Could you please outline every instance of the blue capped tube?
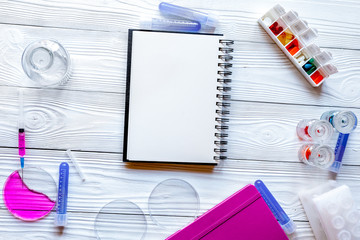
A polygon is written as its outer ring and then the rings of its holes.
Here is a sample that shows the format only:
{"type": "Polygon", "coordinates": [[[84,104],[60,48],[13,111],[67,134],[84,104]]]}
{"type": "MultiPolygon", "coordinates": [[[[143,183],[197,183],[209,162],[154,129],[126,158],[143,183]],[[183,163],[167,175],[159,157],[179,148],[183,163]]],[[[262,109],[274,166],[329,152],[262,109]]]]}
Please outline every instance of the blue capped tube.
{"type": "Polygon", "coordinates": [[[261,180],[257,180],[254,184],[256,188],[260,193],[262,197],[263,198],[275,217],[276,218],[286,234],[290,234],[296,231],[296,226],[294,222],[292,221],[279,204],[266,186],[261,180]]]}
{"type": "Polygon", "coordinates": [[[159,8],[160,12],[166,15],[172,15],[183,18],[199,22],[202,25],[206,25],[211,27],[215,27],[218,25],[218,21],[216,15],[206,13],[179,6],[164,2],[159,3],[159,8]]]}
{"type": "Polygon", "coordinates": [[[200,23],[195,21],[184,20],[170,19],[161,19],[153,18],[149,20],[142,20],[140,23],[140,27],[142,28],[154,30],[163,30],[172,31],[191,32],[196,32],[200,31],[201,27],[200,23]]]}
{"type": "Polygon", "coordinates": [[[322,114],[321,119],[324,120],[329,121],[338,132],[339,130],[339,134],[334,152],[335,156],[335,161],[329,169],[331,171],[337,173],[339,172],[342,165],[342,161],[343,157],[350,134],[357,126],[357,121],[358,121],[356,116],[353,112],[349,111],[340,111],[335,110],[331,111],[328,111],[322,114]]]}
{"type": "Polygon", "coordinates": [[[64,162],[62,162],[59,167],[59,178],[58,195],[55,220],[55,225],[58,226],[66,226],[67,222],[67,204],[68,192],[69,172],[69,167],[68,163],[64,162]]]}

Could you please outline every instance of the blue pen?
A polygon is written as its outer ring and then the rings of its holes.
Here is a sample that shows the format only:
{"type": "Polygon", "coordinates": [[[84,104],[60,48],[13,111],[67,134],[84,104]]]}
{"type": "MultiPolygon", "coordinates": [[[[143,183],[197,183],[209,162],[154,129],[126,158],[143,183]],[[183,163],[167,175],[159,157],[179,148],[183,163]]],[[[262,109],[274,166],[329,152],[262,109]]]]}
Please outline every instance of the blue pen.
{"type": "Polygon", "coordinates": [[[62,162],[59,167],[59,178],[58,195],[56,211],[55,224],[57,226],[66,226],[67,222],[67,204],[68,192],[69,172],[69,167],[68,163],[64,162],[62,162]]]}
{"type": "Polygon", "coordinates": [[[199,22],[202,25],[206,25],[212,27],[216,27],[218,23],[217,17],[215,15],[202,12],[183,7],[164,2],[163,2],[159,4],[159,8],[160,12],[166,15],[172,15],[183,18],[199,22]]]}
{"type": "Polygon", "coordinates": [[[261,180],[257,180],[254,184],[256,188],[260,193],[262,197],[263,198],[275,217],[285,232],[286,234],[290,234],[296,231],[296,226],[295,224],[289,217],[281,207],[269,190],[261,180]]]}

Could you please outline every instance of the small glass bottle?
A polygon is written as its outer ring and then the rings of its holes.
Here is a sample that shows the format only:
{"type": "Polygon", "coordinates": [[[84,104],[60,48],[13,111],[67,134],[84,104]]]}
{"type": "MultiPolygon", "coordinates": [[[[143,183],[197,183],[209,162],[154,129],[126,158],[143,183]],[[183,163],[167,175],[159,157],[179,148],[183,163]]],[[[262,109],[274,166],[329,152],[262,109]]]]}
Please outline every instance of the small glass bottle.
{"type": "Polygon", "coordinates": [[[299,160],[309,165],[324,169],[328,169],[333,163],[335,159],[334,150],[330,147],[326,145],[314,144],[304,144],[300,149],[298,153],[299,160]]]}
{"type": "Polygon", "coordinates": [[[355,114],[353,112],[349,111],[342,111],[334,110],[332,111],[328,111],[322,114],[321,118],[320,119],[327,121],[332,124],[335,129],[341,133],[345,134],[349,134],[350,133],[356,128],[357,124],[357,118],[355,114]]]}
{"type": "Polygon", "coordinates": [[[304,119],[306,120],[301,120],[298,124],[296,129],[298,137],[303,140],[307,140],[322,141],[329,139],[332,135],[333,133],[333,129],[332,125],[328,122],[323,120],[311,119],[304,119]]]}

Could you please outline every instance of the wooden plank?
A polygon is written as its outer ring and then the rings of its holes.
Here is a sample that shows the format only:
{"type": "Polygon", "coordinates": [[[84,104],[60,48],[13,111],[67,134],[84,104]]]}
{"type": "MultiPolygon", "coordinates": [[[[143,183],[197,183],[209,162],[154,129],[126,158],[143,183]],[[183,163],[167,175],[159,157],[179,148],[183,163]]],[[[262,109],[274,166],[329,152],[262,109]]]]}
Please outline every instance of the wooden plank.
{"type": "MultiPolygon", "coordinates": [[[[257,159],[277,161],[298,161],[298,150],[305,142],[298,139],[296,132],[296,127],[299,121],[303,119],[319,119],[322,113],[334,109],[329,107],[311,107],[298,105],[294,106],[283,104],[269,104],[233,101],[231,107],[229,140],[228,153],[228,157],[236,159],[257,159]]],[[[343,160],[343,164],[358,165],[359,163],[357,157],[360,150],[360,129],[356,127],[355,132],[351,133],[343,160]]],[[[335,132],[330,140],[324,143],[335,147],[338,134],[335,132]]],[[[358,116],[360,116],[360,111],[357,109],[347,109],[352,111],[358,116]]],[[[347,108],[335,108],[344,110],[347,108]]]]}
{"type": "MultiPolygon", "coordinates": [[[[159,17],[158,5],[160,1],[139,0],[135,1],[96,0],[90,3],[84,0],[70,1],[44,1],[38,0],[29,2],[21,1],[2,1],[0,5],[0,23],[19,24],[84,29],[107,31],[125,31],[129,28],[138,28],[140,17],[159,17]]],[[[354,49],[360,49],[356,44],[360,39],[359,34],[360,30],[358,16],[359,4],[354,2],[329,1],[323,0],[310,3],[303,1],[286,1],[282,3],[287,10],[293,9],[313,27],[318,28],[320,33],[319,42],[321,46],[354,49]]],[[[217,31],[225,33],[231,38],[244,41],[271,42],[264,31],[257,25],[256,20],[275,4],[263,0],[244,2],[229,0],[225,1],[201,0],[195,1],[187,0],[185,1],[174,1],[173,3],[210,12],[217,12],[221,23],[217,31]]]]}
{"type": "MultiPolygon", "coordinates": [[[[0,220],[0,229],[2,233],[1,239],[8,239],[19,240],[23,239],[27,240],[36,239],[77,239],[81,240],[92,239],[96,239],[96,234],[94,230],[94,220],[97,214],[93,213],[81,213],[75,212],[71,213],[69,223],[63,230],[54,226],[53,223],[53,216],[49,216],[41,220],[41,221],[29,223],[20,221],[14,218],[5,210],[0,210],[1,215],[0,220]]],[[[147,217],[148,228],[143,240],[155,240],[164,239],[172,233],[166,229],[160,228],[154,224],[148,216],[147,217]]],[[[300,221],[301,222],[296,222],[297,230],[295,234],[288,237],[291,239],[314,239],[309,223],[300,221]]],[[[129,235],[137,230],[136,228],[131,228],[131,222],[128,229],[129,235]]],[[[169,223],[176,224],[174,219],[168,218],[169,223]]]]}
{"type": "Polygon", "coordinates": [[[331,52],[334,58],[333,63],[340,71],[324,81],[323,85],[317,88],[312,87],[285,55],[281,51],[275,44],[249,43],[237,42],[234,46],[233,76],[232,91],[232,99],[239,100],[271,102],[329,106],[360,107],[360,92],[357,77],[360,73],[359,63],[360,59],[357,51],[333,49],[323,49],[331,52]]]}
{"type": "MultiPolygon", "coordinates": [[[[230,119],[229,159],[214,167],[195,165],[147,164],[131,164],[121,162],[126,59],[127,29],[137,27],[139,18],[145,16],[159,16],[156,1],[144,0],[131,1],[95,0],[90,2],[82,0],[48,1],[9,1],[1,0],[0,5],[0,23],[10,23],[0,25],[1,36],[0,41],[0,115],[0,177],[0,187],[4,184],[7,176],[19,166],[17,151],[17,123],[18,109],[16,88],[10,86],[37,87],[25,77],[20,64],[21,53],[28,43],[39,38],[56,38],[70,51],[74,65],[74,73],[68,84],[53,90],[25,89],[25,108],[27,116],[27,148],[26,166],[41,166],[57,179],[58,163],[67,159],[64,149],[71,148],[78,150],[74,153],[87,176],[87,181],[82,183],[71,164],[69,209],[71,222],[62,235],[53,225],[53,215],[34,223],[22,222],[12,217],[4,207],[0,204],[0,230],[4,239],[84,239],[95,238],[93,223],[97,212],[105,203],[122,197],[137,203],[148,215],[147,202],[151,190],[161,181],[168,178],[181,178],[192,184],[199,193],[202,213],[245,185],[261,178],[267,184],[286,211],[297,222],[298,232],[289,239],[314,239],[312,233],[297,195],[299,191],[324,182],[333,177],[324,171],[306,166],[297,160],[297,150],[301,144],[295,133],[295,126],[301,118],[318,118],[322,112],[339,107],[343,109],[352,109],[359,117],[360,95],[357,78],[359,71],[358,43],[360,30],[358,17],[359,3],[352,1],[282,1],[286,9],[294,9],[312,26],[318,28],[320,35],[318,43],[332,52],[341,72],[325,82],[322,88],[314,89],[304,80],[255,21],[274,4],[263,0],[252,2],[201,0],[175,0],[174,3],[207,11],[219,10],[220,25],[217,30],[236,40],[234,56],[233,97],[230,119]],[[22,24],[48,27],[17,26],[12,24],[22,24]],[[38,150],[33,148],[54,149],[58,150],[38,150]]],[[[356,201],[360,203],[359,164],[357,160],[360,145],[358,128],[351,136],[344,160],[344,165],[337,179],[340,184],[347,184],[351,187],[356,201]]],[[[171,233],[156,226],[147,215],[149,226],[146,239],[162,239],[171,233]]],[[[176,219],[168,218],[169,224],[177,224],[176,219]]]]}
{"type": "Polygon", "coordinates": [[[72,63],[72,75],[68,82],[64,85],[56,88],[59,89],[66,89],[88,91],[125,92],[125,82],[127,55],[127,33],[117,33],[64,29],[34,27],[14,26],[0,25],[0,31],[1,35],[0,42],[1,61],[0,70],[0,85],[30,87],[39,87],[36,83],[30,80],[25,74],[21,65],[21,60],[22,54],[27,45],[34,41],[42,39],[54,39],[60,42],[69,52],[72,63]]]}
{"type": "MultiPolygon", "coordinates": [[[[240,160],[236,161],[224,161],[218,166],[213,168],[209,166],[199,165],[128,163],[121,163],[121,154],[74,152],[74,153],[87,178],[83,183],[70,162],[70,180],[68,209],[70,218],[69,226],[65,232],[65,236],[70,237],[77,234],[81,238],[91,236],[93,223],[96,214],[103,205],[115,199],[126,199],[135,203],[148,215],[147,206],[148,197],[158,182],[170,178],[177,178],[185,180],[192,184],[199,194],[200,198],[200,213],[202,213],[247,184],[252,183],[257,179],[262,179],[271,190],[289,215],[297,221],[306,221],[306,216],[297,195],[299,191],[324,182],[328,179],[328,174],[315,168],[309,168],[303,164],[295,162],[286,162],[282,163],[274,162],[240,160]]],[[[11,236],[15,229],[20,229],[30,236],[40,236],[48,234],[58,234],[58,230],[52,226],[54,213],[39,222],[28,224],[15,219],[1,205],[0,223],[0,230],[6,235],[11,236]]],[[[40,167],[47,170],[56,180],[59,162],[66,161],[66,155],[64,151],[43,150],[29,150],[26,160],[26,167],[40,167]]],[[[16,149],[2,148],[0,158],[0,185],[3,185],[6,178],[11,172],[19,166],[16,149]]],[[[337,179],[340,184],[348,184],[353,192],[356,201],[360,202],[360,179],[358,175],[359,166],[344,166],[343,170],[337,179]]],[[[160,239],[159,229],[148,219],[150,225],[149,230],[152,239],[160,239]]],[[[311,236],[308,226],[304,227],[301,222],[298,235],[305,238],[311,236]]],[[[169,217],[169,224],[174,224],[169,217]]],[[[171,233],[167,231],[161,231],[167,234],[171,233]]]]}
{"type": "MultiPolygon", "coordinates": [[[[269,187],[289,215],[297,220],[306,220],[303,209],[297,196],[298,192],[320,183],[326,182],[329,178],[328,172],[322,171],[316,168],[309,167],[299,162],[285,162],[281,163],[270,161],[227,160],[215,167],[201,165],[136,163],[122,163],[120,154],[101,153],[79,152],[74,151],[74,154],[86,175],[87,180],[83,183],[70,162],[70,166],[69,211],[84,212],[96,212],[104,205],[112,200],[122,198],[135,202],[143,209],[144,213],[148,213],[147,204],[150,193],[157,184],[165,179],[174,178],[182,179],[191,183],[200,195],[200,213],[204,212],[247,184],[252,184],[258,179],[262,179],[269,187]]],[[[65,151],[43,150],[29,150],[25,163],[27,167],[41,167],[52,175],[57,180],[59,163],[67,160],[65,151]]],[[[19,167],[19,162],[16,149],[1,148],[1,156],[0,185],[2,186],[10,173],[19,167]]],[[[348,184],[353,191],[355,199],[359,201],[360,180],[358,173],[360,166],[344,166],[337,178],[339,184],[348,184]]]]}
{"type": "MultiPolygon", "coordinates": [[[[24,91],[27,148],[54,149],[66,149],[70,148],[78,150],[87,151],[114,152],[118,153],[122,152],[124,107],[124,95],[120,94],[91,92],[28,89],[24,91]]],[[[298,161],[297,152],[303,142],[298,139],[296,133],[296,125],[302,119],[319,118],[323,112],[334,109],[329,107],[315,107],[298,105],[294,106],[283,104],[272,104],[232,101],[230,120],[230,130],[228,156],[234,159],[241,159],[275,161],[298,161]]],[[[5,117],[0,119],[0,141],[2,146],[17,147],[18,95],[16,88],[2,87],[0,91],[0,112],[5,117]]],[[[360,131],[358,127],[351,135],[344,158],[344,164],[359,165],[357,158],[360,147],[360,131]]],[[[334,147],[337,135],[335,134],[328,144],[334,147]]],[[[359,116],[360,110],[356,109],[349,109],[359,116]]]]}
{"type": "MultiPolygon", "coordinates": [[[[232,99],[239,100],[267,102],[290,103],[312,105],[354,107],[358,107],[360,103],[360,92],[356,77],[360,73],[359,64],[360,59],[357,51],[349,50],[328,49],[334,54],[334,61],[340,72],[327,79],[321,88],[313,88],[301,75],[275,44],[241,42],[236,41],[234,48],[234,59],[232,91],[232,99]]],[[[55,38],[64,45],[70,53],[73,64],[73,73],[68,83],[56,89],[125,93],[127,34],[65,29],[29,27],[25,26],[0,26],[0,30],[3,34],[0,43],[0,50],[3,62],[0,66],[0,85],[12,86],[39,87],[25,75],[21,66],[21,55],[26,46],[37,39],[55,38]],[[14,41],[13,36],[21,36],[19,41],[14,41]]]]}
{"type": "MultiPolygon", "coordinates": [[[[120,152],[122,148],[124,100],[125,96],[120,94],[92,92],[72,91],[45,89],[26,89],[24,92],[24,106],[26,130],[26,142],[27,148],[36,148],[65,149],[69,148],[81,150],[112,152],[120,152]]],[[[0,119],[0,139],[2,146],[8,146],[17,147],[17,125],[19,116],[18,97],[17,88],[3,87],[0,90],[0,112],[4,117],[0,119]]]]}

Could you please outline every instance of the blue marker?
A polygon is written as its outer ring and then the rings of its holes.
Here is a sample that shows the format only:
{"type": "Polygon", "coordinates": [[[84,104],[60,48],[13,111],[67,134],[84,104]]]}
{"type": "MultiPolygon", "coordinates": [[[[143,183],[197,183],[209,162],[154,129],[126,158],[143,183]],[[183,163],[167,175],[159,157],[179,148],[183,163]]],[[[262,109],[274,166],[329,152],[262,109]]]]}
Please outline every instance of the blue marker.
{"type": "Polygon", "coordinates": [[[69,172],[69,167],[68,163],[64,162],[62,162],[59,167],[59,178],[58,195],[55,220],[55,225],[58,226],[66,226],[67,222],[67,204],[68,192],[69,172]]]}
{"type": "Polygon", "coordinates": [[[289,218],[289,217],[285,212],[280,205],[276,200],[269,190],[261,180],[257,180],[254,184],[256,188],[260,193],[262,197],[263,198],[275,217],[276,218],[286,234],[290,234],[296,231],[296,227],[295,223],[289,218]]]}
{"type": "Polygon", "coordinates": [[[206,25],[212,27],[216,27],[218,23],[217,17],[215,15],[202,12],[183,7],[164,2],[163,2],[159,4],[159,8],[160,12],[166,15],[172,15],[183,18],[198,22],[202,25],[206,25]]]}

